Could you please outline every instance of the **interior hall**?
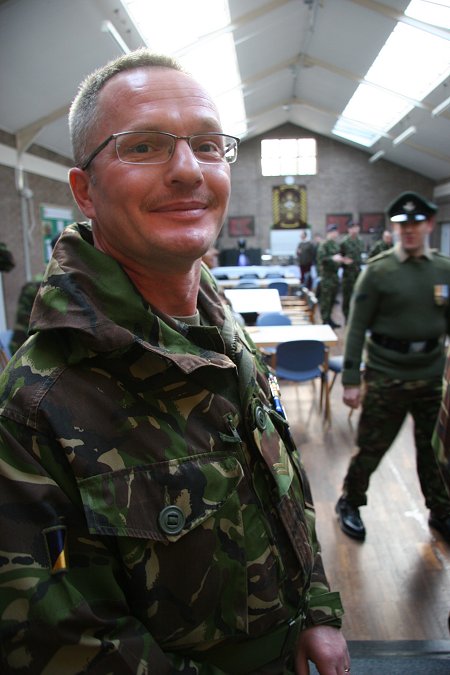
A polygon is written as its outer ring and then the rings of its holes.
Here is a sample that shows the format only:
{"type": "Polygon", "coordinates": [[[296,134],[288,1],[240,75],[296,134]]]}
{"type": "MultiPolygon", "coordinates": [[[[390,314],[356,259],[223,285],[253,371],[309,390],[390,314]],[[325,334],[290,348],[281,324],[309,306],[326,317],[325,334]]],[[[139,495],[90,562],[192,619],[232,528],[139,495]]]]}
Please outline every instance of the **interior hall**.
{"type": "Polygon", "coordinates": [[[123,0],[0,0],[0,264],[11,254],[0,274],[0,307],[1,369],[13,353],[12,337],[18,321],[19,298],[26,284],[40,285],[55,239],[70,223],[86,220],[73,199],[67,175],[74,163],[67,122],[70,104],[83,77],[113,58],[144,46],[173,55],[210,90],[219,107],[223,132],[239,138],[238,159],[231,166],[231,193],[227,213],[209,267],[225,299],[275,371],[279,343],[312,338],[325,345],[316,379],[279,377],[281,398],[311,482],[325,567],[334,587],[341,591],[345,611],[343,626],[354,660],[353,675],[369,675],[376,672],[439,675],[450,670],[450,544],[427,524],[427,511],[416,471],[413,421],[409,415],[370,483],[367,508],[363,512],[368,534],[363,542],[348,537],[340,529],[335,510],[347,466],[354,452],[360,409],[353,411],[343,403],[342,367],[347,325],[342,270],[329,318],[321,307],[321,271],[315,256],[307,276],[302,276],[297,249],[303,236],[318,249],[335,227],[338,247],[355,225],[359,232],[362,270],[387,229],[397,243],[400,234],[388,216],[389,207],[401,193],[419,195],[437,208],[428,241],[430,248],[450,257],[450,0],[230,0],[143,2],[123,0]],[[263,316],[270,312],[288,319],[264,326],[263,316]]]}

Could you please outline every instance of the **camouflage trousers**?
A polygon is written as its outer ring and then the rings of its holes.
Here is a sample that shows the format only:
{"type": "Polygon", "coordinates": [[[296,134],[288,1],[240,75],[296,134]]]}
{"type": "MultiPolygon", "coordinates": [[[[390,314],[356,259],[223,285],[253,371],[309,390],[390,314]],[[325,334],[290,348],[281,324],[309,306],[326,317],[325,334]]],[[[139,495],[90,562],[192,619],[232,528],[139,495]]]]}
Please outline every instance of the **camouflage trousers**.
{"type": "Polygon", "coordinates": [[[450,501],[436,460],[431,441],[440,405],[442,393],[442,379],[407,381],[394,380],[381,373],[368,369],[365,376],[365,392],[357,434],[358,451],[351,460],[343,487],[343,493],[352,505],[361,506],[367,503],[366,493],[368,489],[370,477],[395,439],[408,413],[412,415],[414,422],[414,434],[416,449],[416,466],[422,492],[425,498],[426,505],[437,517],[450,515],[450,501]]]}
{"type": "Polygon", "coordinates": [[[323,323],[327,323],[331,320],[331,316],[339,285],[339,279],[337,274],[330,276],[323,276],[320,281],[320,290],[319,299],[320,311],[323,323]]]}
{"type": "Polygon", "coordinates": [[[346,321],[347,321],[349,312],[351,298],[353,291],[353,289],[359,274],[359,269],[354,271],[348,271],[344,272],[342,280],[342,310],[346,321]]]}

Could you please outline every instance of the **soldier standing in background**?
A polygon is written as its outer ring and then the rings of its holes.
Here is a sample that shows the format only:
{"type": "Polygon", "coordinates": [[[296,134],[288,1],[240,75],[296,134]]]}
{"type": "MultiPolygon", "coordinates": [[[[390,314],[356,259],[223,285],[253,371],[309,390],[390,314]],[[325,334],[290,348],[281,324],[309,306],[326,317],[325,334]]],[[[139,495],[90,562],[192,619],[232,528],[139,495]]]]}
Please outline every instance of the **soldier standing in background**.
{"type": "Polygon", "coordinates": [[[391,230],[384,230],[382,236],[382,238],[376,242],[370,250],[367,258],[371,258],[393,247],[393,236],[391,230]]]}
{"type": "Polygon", "coordinates": [[[450,258],[429,249],[428,236],[433,227],[437,206],[414,192],[407,192],[400,195],[388,208],[388,215],[397,229],[399,241],[392,249],[371,259],[357,281],[352,301],[346,340],[342,382],[344,386],[343,402],[351,408],[362,407],[357,434],[357,452],[352,459],[343,483],[343,491],[336,508],[341,528],[348,536],[362,540],[365,536],[365,528],[358,508],[366,504],[370,477],[394,441],[407,415],[411,414],[414,420],[417,470],[426,505],[429,510],[429,525],[441,533],[445,540],[450,544],[450,500],[433,454],[432,437],[441,402],[443,369],[445,360],[444,337],[450,333],[450,258]],[[367,348],[364,391],[361,387],[360,362],[365,343],[367,348]]]}
{"type": "Polygon", "coordinates": [[[340,252],[344,259],[343,266],[342,289],[342,309],[346,322],[348,317],[350,301],[355,283],[361,269],[362,257],[364,250],[364,242],[359,236],[360,228],[358,223],[350,223],[348,226],[348,233],[340,243],[340,252]]]}
{"type": "Polygon", "coordinates": [[[300,241],[296,250],[296,255],[300,272],[300,280],[303,286],[311,290],[312,286],[312,279],[311,268],[315,261],[316,248],[314,244],[308,236],[308,231],[302,230],[300,237],[300,241]]]}
{"type": "Polygon", "coordinates": [[[339,288],[339,282],[338,271],[344,259],[340,252],[340,248],[337,241],[338,233],[338,228],[336,224],[330,224],[327,228],[326,240],[320,244],[317,251],[317,266],[320,279],[319,298],[319,303],[322,320],[323,323],[327,323],[333,328],[338,328],[341,326],[333,320],[331,315],[339,288]]]}

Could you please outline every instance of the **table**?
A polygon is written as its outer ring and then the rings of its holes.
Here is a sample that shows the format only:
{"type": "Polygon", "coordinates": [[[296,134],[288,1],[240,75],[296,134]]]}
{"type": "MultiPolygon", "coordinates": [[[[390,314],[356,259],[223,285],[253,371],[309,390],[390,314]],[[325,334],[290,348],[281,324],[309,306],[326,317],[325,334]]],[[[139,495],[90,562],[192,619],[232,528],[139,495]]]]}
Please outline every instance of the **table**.
{"type": "Polygon", "coordinates": [[[252,313],[275,312],[282,312],[282,307],[279,292],[275,289],[233,289],[229,290],[225,290],[224,294],[231,304],[234,311],[241,314],[252,313]]]}
{"type": "MultiPolygon", "coordinates": [[[[260,348],[275,347],[281,343],[296,340],[318,340],[324,343],[327,348],[338,342],[338,337],[331,327],[327,324],[306,324],[303,325],[255,326],[246,328],[256,346],[260,348]]],[[[324,415],[325,421],[330,422],[330,404],[328,379],[327,377],[325,388],[325,408],[324,415]]],[[[323,367],[326,374],[328,371],[328,349],[326,349],[323,367]]]]}
{"type": "Polygon", "coordinates": [[[285,282],[288,284],[290,291],[294,288],[298,288],[300,285],[300,281],[298,277],[289,276],[291,277],[275,278],[244,278],[222,279],[216,279],[216,282],[220,289],[232,289],[244,282],[249,282],[257,284],[259,288],[265,288],[272,282],[285,282]]]}
{"type": "Polygon", "coordinates": [[[255,344],[259,347],[275,347],[282,342],[297,340],[318,340],[324,343],[328,347],[338,342],[338,338],[336,334],[328,324],[301,324],[303,325],[248,326],[246,328],[255,344]]]}

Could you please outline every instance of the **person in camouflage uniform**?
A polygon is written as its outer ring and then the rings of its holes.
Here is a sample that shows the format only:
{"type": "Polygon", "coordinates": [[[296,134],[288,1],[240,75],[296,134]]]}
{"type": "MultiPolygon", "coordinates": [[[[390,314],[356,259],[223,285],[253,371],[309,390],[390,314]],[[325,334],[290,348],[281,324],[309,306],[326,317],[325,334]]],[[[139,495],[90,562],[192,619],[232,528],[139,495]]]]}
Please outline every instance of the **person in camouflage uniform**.
{"type": "MultiPolygon", "coordinates": [[[[43,279],[43,273],[35,276],[32,280],[25,283],[21,289],[18,301],[14,326],[9,348],[12,355],[19,348],[28,337],[29,325],[33,304],[43,279]]],[[[59,232],[51,241],[51,247],[53,248],[59,236],[59,232]]]]}
{"type": "Polygon", "coordinates": [[[393,239],[392,232],[388,230],[384,230],[382,236],[382,238],[376,242],[370,250],[367,258],[371,258],[393,247],[393,239]]]}
{"type": "MultiPolygon", "coordinates": [[[[438,463],[449,495],[450,495],[450,347],[447,352],[447,358],[444,375],[444,386],[441,404],[437,421],[433,437],[433,445],[438,463]]],[[[450,632],[450,613],[449,611],[448,622],[448,627],[450,632]]]]}
{"type": "Polygon", "coordinates": [[[26,283],[22,286],[18,301],[14,326],[12,335],[9,347],[12,355],[21,346],[28,336],[29,321],[34,301],[44,276],[39,276],[34,279],[26,283]]]}
{"type": "Polygon", "coordinates": [[[447,353],[447,358],[444,375],[444,386],[441,404],[437,421],[433,437],[433,443],[438,463],[441,469],[444,480],[450,495],[450,347],[447,353]]]}
{"type": "Polygon", "coordinates": [[[32,311],[29,340],[16,352],[0,381],[0,530],[1,568],[0,625],[2,674],[92,675],[163,675],[177,673],[197,675],[306,673],[310,658],[321,674],[340,673],[349,668],[349,655],[340,628],[342,612],[339,595],[330,590],[323,568],[308,482],[279,403],[276,385],[251,340],[222,303],[214,279],[200,258],[217,238],[225,217],[230,188],[230,162],[236,158],[237,140],[222,135],[217,109],[205,90],[170,59],[139,50],[121,57],[86,79],[73,103],[69,118],[76,166],[68,174],[77,205],[92,222],[69,225],[58,240],[32,311]],[[168,130],[164,132],[122,132],[141,128],[168,130]]]}
{"type": "Polygon", "coordinates": [[[0,241],[0,272],[9,272],[15,267],[15,263],[14,258],[12,254],[4,243],[0,241]]]}
{"type": "Polygon", "coordinates": [[[320,280],[319,296],[319,303],[322,320],[323,323],[327,323],[333,328],[337,328],[341,326],[332,319],[332,313],[339,287],[339,283],[338,270],[343,261],[340,251],[339,245],[337,241],[338,231],[337,225],[331,223],[327,228],[327,233],[325,241],[319,244],[317,252],[317,263],[320,280]]]}
{"type": "Polygon", "coordinates": [[[362,259],[362,255],[364,252],[364,242],[359,236],[360,229],[359,224],[351,222],[348,227],[348,233],[340,243],[340,252],[344,260],[343,265],[342,288],[342,309],[346,322],[348,319],[350,301],[355,283],[361,269],[362,259]]]}
{"type": "Polygon", "coordinates": [[[357,451],[351,460],[343,484],[343,492],[335,507],[341,528],[348,536],[364,540],[366,532],[358,508],[366,504],[370,477],[395,439],[406,417],[410,413],[414,420],[417,469],[421,488],[429,513],[429,525],[441,533],[445,540],[450,544],[450,500],[433,454],[432,437],[441,401],[443,368],[445,359],[444,337],[450,333],[450,258],[429,249],[427,238],[432,229],[437,206],[414,192],[400,194],[388,208],[388,215],[398,229],[399,241],[394,248],[370,260],[356,283],[347,330],[342,378],[344,403],[355,409],[363,402],[357,433],[357,451]],[[360,386],[360,364],[366,341],[364,398],[360,386]]]}

